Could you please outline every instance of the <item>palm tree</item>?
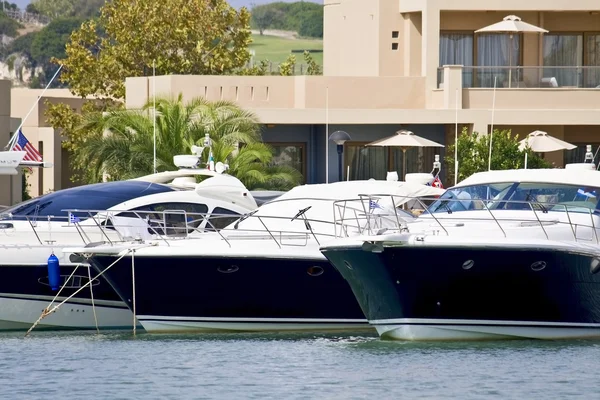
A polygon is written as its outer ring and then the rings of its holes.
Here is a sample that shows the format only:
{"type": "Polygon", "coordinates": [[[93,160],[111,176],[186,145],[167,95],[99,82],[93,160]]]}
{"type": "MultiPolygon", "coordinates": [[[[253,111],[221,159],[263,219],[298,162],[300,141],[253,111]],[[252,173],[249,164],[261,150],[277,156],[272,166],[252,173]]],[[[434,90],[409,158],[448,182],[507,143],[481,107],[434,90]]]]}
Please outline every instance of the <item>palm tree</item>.
{"type": "MultiPolygon", "coordinates": [[[[300,172],[292,168],[272,165],[273,151],[269,146],[261,142],[260,124],[256,116],[231,102],[223,101],[211,102],[198,97],[185,104],[180,95],[175,99],[161,98],[156,100],[156,172],[178,169],[173,163],[173,155],[189,154],[192,145],[202,145],[206,133],[211,138],[214,161],[229,164],[229,173],[237,177],[250,189],[288,189],[298,184],[302,179],[300,172]]],[[[93,133],[88,139],[82,151],[75,156],[88,160],[95,181],[99,181],[105,173],[113,179],[127,179],[152,173],[154,169],[154,132],[152,102],[148,102],[141,110],[118,110],[87,115],[80,128],[93,133]]],[[[207,162],[208,155],[206,150],[203,155],[203,162],[207,162]]]]}

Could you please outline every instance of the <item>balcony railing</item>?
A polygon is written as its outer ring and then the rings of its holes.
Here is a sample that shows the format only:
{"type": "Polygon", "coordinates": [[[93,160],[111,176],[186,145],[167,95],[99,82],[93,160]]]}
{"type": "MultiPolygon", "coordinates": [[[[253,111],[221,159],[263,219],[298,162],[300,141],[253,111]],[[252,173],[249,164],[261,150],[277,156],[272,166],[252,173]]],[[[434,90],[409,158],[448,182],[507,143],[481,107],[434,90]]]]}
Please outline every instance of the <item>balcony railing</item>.
{"type": "MultiPolygon", "coordinates": [[[[496,80],[496,88],[595,88],[600,89],[600,66],[581,66],[577,67],[563,66],[488,67],[474,66],[465,66],[462,70],[463,88],[493,88],[496,80]]],[[[438,87],[443,87],[444,75],[444,68],[438,68],[438,87]]]]}

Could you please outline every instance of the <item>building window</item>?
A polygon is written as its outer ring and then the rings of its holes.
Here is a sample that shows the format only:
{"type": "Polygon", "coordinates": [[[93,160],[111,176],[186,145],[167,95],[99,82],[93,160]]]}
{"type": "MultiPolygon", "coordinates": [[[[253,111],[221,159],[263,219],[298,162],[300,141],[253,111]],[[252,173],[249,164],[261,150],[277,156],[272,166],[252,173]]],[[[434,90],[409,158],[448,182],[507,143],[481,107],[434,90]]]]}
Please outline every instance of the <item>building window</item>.
{"type": "Polygon", "coordinates": [[[306,179],[306,158],[305,143],[268,143],[268,145],[272,147],[274,151],[274,157],[273,155],[272,165],[277,166],[288,166],[296,169],[302,174],[304,183],[306,179]]]}
{"type": "Polygon", "coordinates": [[[392,38],[398,38],[399,36],[399,31],[392,31],[392,38]]]}
{"type": "Polygon", "coordinates": [[[590,67],[596,67],[594,68],[588,68],[584,69],[584,83],[585,87],[593,87],[595,88],[600,86],[600,33],[586,33],[584,37],[584,65],[590,67]]]}
{"type": "Polygon", "coordinates": [[[545,67],[543,70],[543,77],[546,78],[554,77],[556,79],[558,86],[580,86],[582,77],[579,73],[579,67],[583,65],[583,35],[579,34],[549,34],[543,36],[543,63],[545,67]],[[565,67],[575,67],[573,68],[563,68],[565,67]]]}
{"type": "MultiPolygon", "coordinates": [[[[473,66],[474,56],[474,38],[472,33],[441,33],[440,38],[440,51],[439,53],[440,67],[447,65],[462,65],[468,67],[473,66]]],[[[472,68],[465,68],[463,71],[463,85],[466,87],[472,87],[472,82],[473,72],[472,68]]]]}
{"type": "Polygon", "coordinates": [[[392,50],[398,50],[398,43],[392,43],[392,50]]]}
{"type": "MultiPolygon", "coordinates": [[[[369,142],[346,142],[344,152],[345,156],[344,179],[346,179],[346,173],[348,166],[350,173],[350,180],[367,180],[373,178],[377,180],[385,180],[388,171],[398,171],[399,180],[403,180],[403,153],[401,149],[389,147],[376,147],[364,146],[369,142]]],[[[430,172],[432,168],[435,154],[439,154],[439,148],[411,148],[406,151],[407,163],[407,169],[406,173],[425,172],[430,172]]]]}
{"type": "Polygon", "coordinates": [[[494,87],[494,78],[497,78],[496,83],[497,87],[509,87],[509,76],[512,81],[511,86],[518,86],[514,84],[523,81],[519,68],[514,68],[521,65],[521,49],[522,35],[513,35],[512,40],[508,34],[480,34],[476,36],[476,58],[478,67],[476,78],[479,87],[494,87]],[[508,66],[513,67],[509,72],[508,66]]]}
{"type": "Polygon", "coordinates": [[[553,77],[556,79],[558,86],[589,87],[594,88],[600,85],[600,61],[600,34],[596,33],[578,33],[556,34],[545,34],[543,41],[543,52],[544,72],[543,77],[553,77]]]}
{"type": "MultiPolygon", "coordinates": [[[[563,158],[565,165],[571,163],[584,163],[587,144],[592,146],[592,154],[597,155],[598,150],[600,143],[588,143],[590,142],[582,143],[577,143],[569,142],[577,146],[577,148],[570,150],[565,150],[563,158]]],[[[598,164],[597,156],[594,160],[594,164],[598,164]]]]}

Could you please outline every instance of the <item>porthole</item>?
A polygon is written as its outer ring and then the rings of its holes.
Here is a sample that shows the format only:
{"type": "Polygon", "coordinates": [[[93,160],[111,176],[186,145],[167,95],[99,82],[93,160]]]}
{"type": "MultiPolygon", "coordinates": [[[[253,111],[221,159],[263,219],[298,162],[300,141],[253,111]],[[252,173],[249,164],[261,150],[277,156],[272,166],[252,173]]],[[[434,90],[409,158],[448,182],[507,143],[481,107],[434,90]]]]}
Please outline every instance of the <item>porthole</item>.
{"type": "Polygon", "coordinates": [[[347,261],[344,261],[344,265],[349,269],[351,270],[353,269],[351,264],[347,261]]]}
{"type": "Polygon", "coordinates": [[[237,272],[239,269],[240,268],[236,265],[231,265],[229,266],[219,266],[217,269],[218,272],[227,274],[237,272]]]}
{"type": "Polygon", "coordinates": [[[462,265],[462,269],[467,270],[471,269],[474,265],[474,260],[466,260],[462,265]]]}
{"type": "Polygon", "coordinates": [[[590,265],[590,272],[593,274],[600,272],[600,261],[598,258],[594,258],[596,259],[593,259],[590,265]]]}
{"type": "Polygon", "coordinates": [[[322,267],[318,266],[310,266],[307,271],[308,275],[316,277],[321,275],[324,273],[324,269],[322,267]]]}
{"type": "Polygon", "coordinates": [[[544,261],[537,261],[533,263],[532,263],[530,267],[532,270],[537,272],[542,270],[545,269],[546,265],[546,262],[544,261]]]}

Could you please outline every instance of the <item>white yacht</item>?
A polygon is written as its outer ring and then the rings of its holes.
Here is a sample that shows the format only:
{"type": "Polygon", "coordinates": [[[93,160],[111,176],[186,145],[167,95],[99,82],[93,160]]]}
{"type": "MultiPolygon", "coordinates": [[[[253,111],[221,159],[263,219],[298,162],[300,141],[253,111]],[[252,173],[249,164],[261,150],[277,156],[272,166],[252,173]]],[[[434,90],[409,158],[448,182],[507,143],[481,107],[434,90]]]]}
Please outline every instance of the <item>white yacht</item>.
{"type": "Polygon", "coordinates": [[[574,164],[562,169],[490,171],[475,174],[444,193],[418,220],[401,224],[394,231],[378,232],[373,230],[360,237],[341,238],[323,245],[321,250],[348,282],[365,315],[383,338],[406,340],[424,340],[600,337],[600,203],[600,174],[592,164],[574,164]]]}
{"type": "MultiPolygon", "coordinates": [[[[109,182],[76,187],[47,194],[24,202],[4,210],[0,216],[0,330],[29,329],[54,298],[56,304],[71,296],[90,281],[89,265],[80,259],[69,257],[62,252],[62,247],[100,242],[112,242],[144,238],[181,236],[193,230],[218,230],[243,214],[255,209],[257,204],[252,195],[239,180],[231,176],[204,169],[183,169],[151,175],[128,181],[109,182]],[[143,229],[130,221],[139,221],[138,216],[147,224],[143,229]],[[48,261],[53,253],[59,264],[48,261]],[[201,183],[195,184],[197,176],[205,177],[201,183]],[[84,213],[76,209],[90,210],[84,213]]],[[[37,328],[60,329],[131,328],[134,316],[106,281],[99,278],[66,303],[41,321],[37,328]]]]}
{"type": "Polygon", "coordinates": [[[399,220],[408,221],[415,219],[410,212],[397,209],[404,201],[385,206],[374,201],[365,201],[363,195],[431,196],[443,193],[441,189],[414,183],[369,180],[299,186],[243,217],[218,233],[191,233],[186,240],[145,240],[128,244],[109,244],[66,249],[64,250],[92,258],[91,263],[112,285],[148,332],[214,331],[315,330],[370,329],[366,320],[348,285],[319,251],[319,246],[342,232],[349,235],[357,235],[368,225],[382,229],[395,227],[399,220]],[[342,199],[354,199],[346,210],[335,209],[334,202],[342,199]],[[352,214],[352,221],[340,225],[339,219],[352,214]]]}

